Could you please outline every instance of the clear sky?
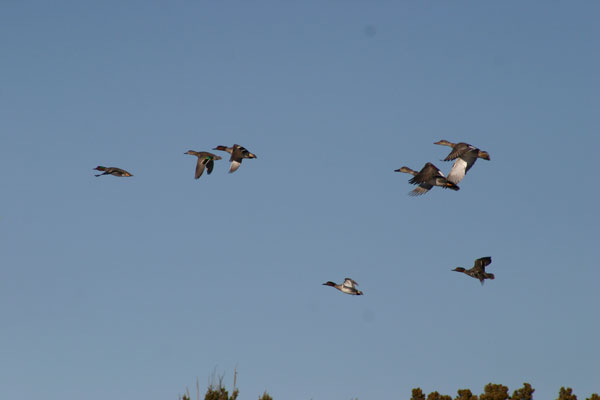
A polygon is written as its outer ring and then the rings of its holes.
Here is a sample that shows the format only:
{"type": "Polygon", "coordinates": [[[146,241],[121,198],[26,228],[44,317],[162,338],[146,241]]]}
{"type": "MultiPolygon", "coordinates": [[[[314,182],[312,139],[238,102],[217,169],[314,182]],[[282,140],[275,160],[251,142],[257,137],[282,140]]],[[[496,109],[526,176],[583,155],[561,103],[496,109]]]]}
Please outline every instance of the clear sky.
{"type": "Polygon", "coordinates": [[[413,387],[450,394],[463,387],[480,393],[487,382],[506,384],[513,390],[527,380],[536,388],[536,400],[556,398],[560,386],[571,386],[581,399],[600,389],[599,230],[597,159],[600,146],[599,2],[499,1],[491,2],[281,1],[57,1],[5,1],[0,8],[0,177],[0,398],[174,399],[199,378],[202,391],[215,367],[229,388],[236,365],[242,400],[257,398],[266,388],[277,400],[408,398],[413,387]],[[491,153],[491,161],[479,160],[454,192],[437,188],[419,198],[408,197],[410,176],[393,171],[404,165],[418,170],[429,160],[447,173],[452,164],[441,161],[451,149],[432,144],[441,139],[468,142],[491,153]],[[193,180],[196,158],[182,153],[240,143],[258,156],[230,175],[226,153],[211,175],[193,180]],[[496,279],[485,284],[450,270],[490,255],[496,279]],[[321,283],[354,278],[366,295],[349,297],[321,283]],[[134,173],[133,178],[94,177],[96,165],[117,166],[134,173]]]}

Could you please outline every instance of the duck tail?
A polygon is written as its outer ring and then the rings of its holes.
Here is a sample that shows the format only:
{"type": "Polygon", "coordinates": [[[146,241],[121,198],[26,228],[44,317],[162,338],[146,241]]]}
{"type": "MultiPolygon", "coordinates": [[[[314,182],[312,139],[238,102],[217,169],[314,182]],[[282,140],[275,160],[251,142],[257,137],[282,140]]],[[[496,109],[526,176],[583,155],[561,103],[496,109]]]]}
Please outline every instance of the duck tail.
{"type": "Polygon", "coordinates": [[[450,189],[456,191],[460,190],[459,186],[449,181],[447,181],[445,187],[450,189]]]}

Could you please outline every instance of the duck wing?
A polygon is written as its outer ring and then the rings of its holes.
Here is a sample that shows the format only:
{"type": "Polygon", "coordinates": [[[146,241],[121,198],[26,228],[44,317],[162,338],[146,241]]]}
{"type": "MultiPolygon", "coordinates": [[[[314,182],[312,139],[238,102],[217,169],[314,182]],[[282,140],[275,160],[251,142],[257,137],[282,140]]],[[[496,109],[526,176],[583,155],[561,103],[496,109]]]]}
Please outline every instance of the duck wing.
{"type": "Polygon", "coordinates": [[[240,158],[250,158],[250,154],[251,154],[245,147],[235,144],[234,145],[234,149],[237,150],[239,159],[240,158]]]}
{"type": "Polygon", "coordinates": [[[478,157],[479,151],[479,149],[473,148],[474,149],[464,153],[460,158],[466,162],[466,167],[465,174],[473,166],[476,161],[478,157]]]}
{"type": "Polygon", "coordinates": [[[132,176],[132,174],[125,170],[120,168],[114,167],[110,167],[105,171],[115,176],[122,177],[127,177],[132,176]]]}
{"type": "Polygon", "coordinates": [[[195,179],[199,179],[203,173],[205,169],[205,165],[207,160],[204,158],[198,157],[198,159],[195,171],[195,179]]]}
{"type": "Polygon", "coordinates": [[[460,157],[456,159],[450,172],[447,179],[453,183],[458,184],[464,177],[469,169],[473,166],[477,159],[478,149],[473,148],[475,149],[464,152],[460,157]]]}
{"type": "Polygon", "coordinates": [[[343,285],[344,286],[350,288],[354,288],[359,285],[358,284],[358,283],[353,280],[354,279],[349,278],[345,278],[343,285]]]}
{"type": "Polygon", "coordinates": [[[237,159],[232,159],[231,162],[230,166],[229,173],[232,173],[236,171],[241,165],[241,159],[235,160],[237,159]]]}
{"type": "Polygon", "coordinates": [[[463,179],[466,174],[467,168],[467,162],[461,158],[458,158],[454,163],[452,168],[449,174],[447,179],[452,183],[457,184],[463,179]]]}
{"type": "Polygon", "coordinates": [[[409,193],[410,196],[419,196],[424,194],[428,192],[433,186],[433,185],[426,183],[421,183],[419,186],[410,192],[409,193]]]}
{"type": "Polygon", "coordinates": [[[241,150],[245,150],[243,147],[236,144],[234,144],[232,148],[230,160],[231,164],[230,165],[229,173],[232,173],[236,171],[240,167],[243,157],[243,151],[241,150]]]}
{"type": "Polygon", "coordinates": [[[420,171],[409,180],[409,183],[413,184],[417,184],[426,183],[430,181],[437,175],[443,176],[440,170],[431,163],[428,162],[420,171]]]}
{"type": "Polygon", "coordinates": [[[466,143],[462,142],[461,143],[457,143],[452,149],[452,150],[448,156],[443,160],[445,161],[451,161],[457,158],[462,156],[463,154],[476,148],[466,143]]]}
{"type": "Polygon", "coordinates": [[[214,167],[214,160],[212,159],[208,159],[207,163],[206,161],[207,174],[211,174],[212,171],[214,167]]]}
{"type": "Polygon", "coordinates": [[[474,263],[474,267],[473,268],[478,271],[485,272],[485,267],[490,264],[491,264],[492,260],[491,257],[481,257],[483,258],[476,259],[474,263]]]}

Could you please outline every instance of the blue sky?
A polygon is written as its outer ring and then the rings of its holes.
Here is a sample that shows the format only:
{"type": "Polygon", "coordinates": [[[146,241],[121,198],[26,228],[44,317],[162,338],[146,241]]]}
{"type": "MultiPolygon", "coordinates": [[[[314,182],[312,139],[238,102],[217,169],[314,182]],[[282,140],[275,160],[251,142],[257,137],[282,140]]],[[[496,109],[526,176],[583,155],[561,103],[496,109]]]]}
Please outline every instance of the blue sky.
{"type": "Polygon", "coordinates": [[[556,398],[560,386],[572,386],[580,399],[600,390],[597,245],[600,239],[596,163],[599,146],[600,64],[596,2],[315,2],[172,2],[8,1],[0,14],[0,96],[2,195],[0,199],[0,397],[62,399],[175,398],[199,378],[202,389],[215,367],[230,388],[235,366],[242,399],[255,398],[266,389],[277,399],[408,398],[413,387],[450,394],[466,386],[479,394],[488,381],[508,385],[512,391],[526,381],[534,385],[536,399],[556,398]],[[419,170],[427,160],[448,172],[447,148],[432,144],[441,139],[467,142],[490,152],[491,161],[479,160],[455,192],[436,189],[419,198],[408,197],[410,176],[393,172],[403,165],[419,170]],[[230,176],[227,158],[216,162],[214,173],[194,181],[195,158],[182,153],[239,143],[258,155],[230,176]],[[496,279],[481,287],[477,281],[450,271],[489,254],[496,279]],[[320,284],[349,276],[359,282],[365,296],[352,298],[320,284]],[[93,177],[97,165],[120,166],[134,174],[134,178],[93,177]]]}

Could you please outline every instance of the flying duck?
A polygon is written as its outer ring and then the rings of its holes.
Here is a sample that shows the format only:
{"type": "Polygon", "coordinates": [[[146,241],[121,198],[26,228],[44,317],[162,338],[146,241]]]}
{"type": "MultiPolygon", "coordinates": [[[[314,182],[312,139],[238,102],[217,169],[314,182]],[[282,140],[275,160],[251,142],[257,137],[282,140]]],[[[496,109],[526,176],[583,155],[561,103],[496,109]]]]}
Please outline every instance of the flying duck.
{"type": "Polygon", "coordinates": [[[483,285],[485,279],[493,279],[495,278],[494,274],[488,273],[485,272],[485,267],[490,264],[492,261],[491,257],[483,257],[475,260],[473,268],[467,270],[461,267],[458,267],[452,270],[453,271],[465,273],[467,275],[480,280],[481,284],[483,285]]]}
{"type": "Polygon", "coordinates": [[[133,176],[132,174],[122,169],[114,167],[110,167],[98,166],[92,170],[105,171],[101,174],[97,174],[94,176],[98,177],[104,175],[111,175],[119,177],[129,177],[133,176]]]}
{"type": "Polygon", "coordinates": [[[198,179],[203,173],[206,167],[208,175],[212,172],[214,165],[214,160],[219,160],[222,158],[216,155],[209,152],[197,152],[193,150],[188,150],[185,154],[193,155],[198,157],[195,173],[195,179],[198,179]]]}
{"type": "Polygon", "coordinates": [[[455,144],[445,140],[441,140],[433,144],[449,146],[453,149],[448,156],[442,161],[447,161],[456,160],[448,176],[448,180],[456,184],[457,184],[463,179],[467,172],[474,164],[479,157],[486,160],[490,160],[490,157],[488,153],[477,148],[469,144],[462,142],[455,144]]]}
{"type": "Polygon", "coordinates": [[[423,168],[418,172],[404,166],[399,169],[395,170],[395,172],[402,172],[410,174],[414,176],[408,182],[412,184],[417,184],[420,185],[408,194],[412,196],[422,195],[426,193],[434,186],[438,186],[444,188],[449,188],[458,192],[459,188],[456,184],[449,181],[437,167],[428,161],[423,168]]]}
{"type": "Polygon", "coordinates": [[[233,147],[228,147],[220,145],[214,148],[213,150],[225,151],[231,154],[230,160],[231,162],[229,173],[233,173],[240,167],[241,163],[244,158],[257,158],[256,155],[250,152],[242,146],[235,144],[234,143],[233,147]]]}
{"type": "Polygon", "coordinates": [[[343,292],[344,293],[352,295],[363,295],[363,292],[357,289],[358,283],[353,280],[350,278],[345,278],[344,283],[339,285],[333,282],[329,281],[323,284],[324,285],[333,287],[343,292]]]}

